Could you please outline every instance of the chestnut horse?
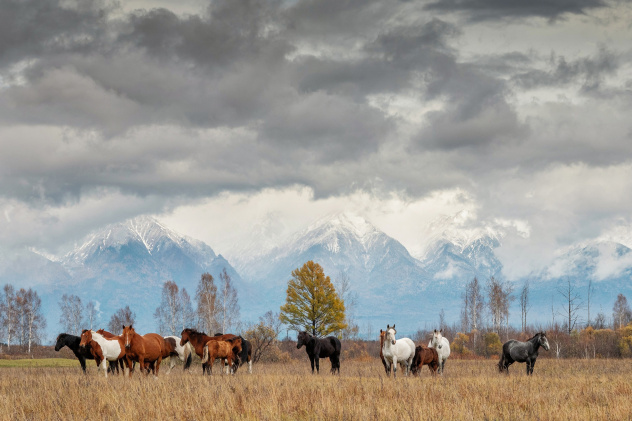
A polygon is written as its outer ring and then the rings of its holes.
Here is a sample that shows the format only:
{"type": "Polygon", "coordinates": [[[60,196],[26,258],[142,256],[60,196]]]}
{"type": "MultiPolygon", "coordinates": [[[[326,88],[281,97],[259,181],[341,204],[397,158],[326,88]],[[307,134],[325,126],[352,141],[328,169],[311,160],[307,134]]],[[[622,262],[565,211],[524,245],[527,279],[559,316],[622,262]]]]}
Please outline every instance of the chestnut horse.
{"type": "MultiPolygon", "coordinates": [[[[197,355],[203,359],[204,347],[209,341],[229,341],[238,337],[235,335],[229,334],[211,337],[204,333],[188,328],[182,330],[180,344],[183,347],[187,342],[190,343],[197,355]]],[[[208,368],[208,361],[206,364],[202,364],[203,374],[205,374],[208,368]]]]}
{"type": "Polygon", "coordinates": [[[380,357],[387,375],[389,374],[389,369],[384,357],[382,349],[383,348],[386,335],[386,332],[381,329],[380,330],[380,357]]]}
{"type": "Polygon", "coordinates": [[[95,358],[101,360],[98,367],[102,368],[107,378],[107,372],[106,361],[115,362],[122,358],[125,354],[124,346],[120,337],[108,339],[96,332],[91,330],[84,330],[83,329],[79,346],[84,352],[88,346],[91,348],[95,358]]]}
{"type": "Polygon", "coordinates": [[[436,376],[439,365],[439,356],[437,351],[435,348],[431,348],[421,345],[416,347],[415,352],[411,366],[411,371],[413,375],[419,375],[423,365],[428,365],[432,376],[436,376]]]}
{"type": "Polygon", "coordinates": [[[157,376],[159,371],[159,367],[165,351],[164,341],[163,337],[155,333],[149,333],[142,336],[135,332],[133,325],[128,326],[123,326],[123,332],[121,336],[124,344],[125,357],[127,362],[127,370],[131,376],[132,365],[133,361],[138,361],[142,371],[148,365],[152,370],[154,375],[157,376]]]}
{"type": "Polygon", "coordinates": [[[238,355],[242,349],[241,338],[237,337],[226,341],[220,340],[209,340],[204,346],[203,351],[202,364],[208,364],[208,368],[209,374],[212,374],[212,368],[214,360],[218,358],[226,359],[229,367],[233,367],[233,361],[238,361],[239,357],[238,355]]]}

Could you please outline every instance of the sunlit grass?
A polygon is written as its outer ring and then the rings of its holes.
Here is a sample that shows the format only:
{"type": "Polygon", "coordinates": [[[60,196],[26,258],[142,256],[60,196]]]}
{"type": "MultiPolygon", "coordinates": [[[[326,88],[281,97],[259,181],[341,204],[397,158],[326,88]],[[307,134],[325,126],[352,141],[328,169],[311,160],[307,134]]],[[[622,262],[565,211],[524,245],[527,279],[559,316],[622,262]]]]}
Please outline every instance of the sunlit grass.
{"type": "Polygon", "coordinates": [[[15,367],[22,367],[26,368],[31,367],[80,367],[80,362],[76,359],[52,358],[46,358],[44,359],[0,359],[0,368],[15,367]]]}
{"type": "Polygon", "coordinates": [[[575,419],[628,419],[632,413],[632,362],[627,360],[541,360],[536,364],[534,376],[526,377],[523,364],[511,366],[509,376],[498,374],[494,361],[448,361],[445,376],[433,380],[425,367],[420,378],[386,378],[379,359],[366,362],[342,361],[341,376],[329,375],[329,361],[321,360],[321,374],[312,376],[306,356],[305,361],[282,364],[261,364],[254,366],[252,376],[241,369],[236,376],[220,375],[218,366],[213,376],[202,377],[200,366],[195,366],[193,372],[184,374],[180,365],[169,375],[162,375],[157,378],[135,375],[130,379],[114,376],[105,379],[102,373],[97,374],[93,361],[85,377],[78,368],[6,368],[0,371],[0,405],[14,411],[0,411],[0,419],[90,419],[94,418],[131,420],[138,419],[336,419],[395,419],[399,420],[444,419],[575,419]]]}

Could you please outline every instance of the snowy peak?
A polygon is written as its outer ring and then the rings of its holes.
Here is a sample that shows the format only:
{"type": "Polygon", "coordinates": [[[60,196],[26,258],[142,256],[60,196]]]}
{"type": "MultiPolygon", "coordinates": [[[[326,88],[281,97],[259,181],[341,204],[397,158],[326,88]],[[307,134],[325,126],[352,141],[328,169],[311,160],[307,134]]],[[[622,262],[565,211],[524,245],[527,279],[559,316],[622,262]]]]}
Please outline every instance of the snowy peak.
{"type": "Polygon", "coordinates": [[[371,224],[364,218],[356,214],[349,212],[345,212],[327,216],[315,222],[302,231],[295,235],[290,242],[296,247],[302,250],[308,249],[316,244],[320,244],[332,253],[340,253],[345,244],[356,243],[366,253],[375,242],[386,235],[371,224]]]}
{"type": "Polygon", "coordinates": [[[90,235],[85,243],[64,257],[65,262],[77,264],[81,264],[89,257],[107,249],[113,249],[118,250],[122,247],[131,244],[136,244],[146,251],[150,255],[160,253],[171,247],[178,247],[191,256],[196,263],[204,265],[216,257],[212,249],[204,243],[181,235],[165,227],[153,218],[146,216],[141,216],[120,223],[108,225],[103,229],[90,235]]]}

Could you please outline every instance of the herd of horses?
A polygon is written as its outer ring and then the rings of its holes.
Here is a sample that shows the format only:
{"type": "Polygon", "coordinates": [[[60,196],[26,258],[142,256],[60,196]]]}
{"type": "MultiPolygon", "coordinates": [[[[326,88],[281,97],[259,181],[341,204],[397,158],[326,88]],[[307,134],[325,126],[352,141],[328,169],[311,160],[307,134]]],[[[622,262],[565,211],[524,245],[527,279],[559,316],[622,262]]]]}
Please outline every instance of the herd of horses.
{"type": "Polygon", "coordinates": [[[175,358],[179,358],[184,364],[184,370],[188,370],[191,365],[193,351],[202,359],[203,374],[211,374],[214,361],[219,358],[224,362],[227,372],[235,373],[241,365],[248,364],[248,372],[252,373],[252,350],[251,343],[243,337],[231,334],[217,334],[213,337],[189,328],[182,330],[181,337],[171,336],[164,337],[155,333],[149,333],[141,336],[134,330],[133,325],[123,326],[122,335],[115,335],[102,329],[98,330],[83,330],[81,336],[72,335],[65,333],[58,335],[55,347],[56,352],[67,345],[79,360],[85,374],[86,368],[86,360],[95,360],[98,370],[102,370],[107,378],[108,372],[119,373],[119,368],[130,377],[137,362],[141,371],[151,372],[157,377],[162,359],[170,357],[169,373],[176,364],[175,358]]]}
{"type": "MultiPolygon", "coordinates": [[[[169,373],[176,363],[175,357],[184,362],[184,370],[190,369],[193,351],[202,359],[202,374],[212,374],[213,363],[217,359],[222,360],[227,372],[235,374],[240,365],[248,364],[248,372],[252,374],[251,343],[241,336],[230,334],[217,334],[213,337],[189,328],[183,330],[180,338],[173,336],[163,337],[153,332],[140,336],[131,326],[123,326],[122,335],[115,335],[103,330],[83,330],[80,337],[64,333],[57,337],[55,350],[59,351],[64,345],[71,349],[80,362],[82,369],[86,371],[85,360],[95,360],[98,368],[104,371],[106,378],[109,371],[119,373],[119,368],[130,377],[137,362],[141,371],[158,375],[160,364],[164,358],[170,357],[169,373]]],[[[433,335],[427,346],[423,344],[417,345],[409,338],[396,339],[396,326],[387,325],[386,330],[380,330],[380,357],[387,375],[396,377],[398,363],[405,371],[405,375],[419,375],[422,366],[427,365],[432,376],[443,374],[450,351],[449,340],[442,335],[442,330],[434,330],[433,335]]],[[[526,362],[527,375],[532,375],[540,346],[548,351],[550,347],[545,332],[539,332],[525,342],[510,340],[503,344],[500,360],[497,365],[500,372],[508,372],[509,366],[515,362],[526,362]]],[[[340,374],[341,341],[335,337],[318,338],[303,330],[297,336],[297,348],[305,347],[311,363],[312,373],[319,373],[319,359],[330,358],[332,374],[340,374]]]]}

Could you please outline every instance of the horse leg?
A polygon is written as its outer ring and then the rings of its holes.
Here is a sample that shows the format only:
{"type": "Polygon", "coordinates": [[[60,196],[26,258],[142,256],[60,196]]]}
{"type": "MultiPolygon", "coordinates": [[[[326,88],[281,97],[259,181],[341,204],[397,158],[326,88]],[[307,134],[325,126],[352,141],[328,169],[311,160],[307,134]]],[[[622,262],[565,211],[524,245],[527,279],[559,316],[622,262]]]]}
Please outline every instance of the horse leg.
{"type": "Polygon", "coordinates": [[[394,356],[393,357],[392,363],[393,377],[396,378],[397,366],[397,358],[398,357],[394,356]]]}
{"type": "Polygon", "coordinates": [[[106,378],[108,377],[107,374],[107,360],[104,358],[101,362],[101,368],[103,369],[106,378]]]}
{"type": "Polygon", "coordinates": [[[84,359],[81,355],[80,357],[78,357],[80,364],[84,374],[86,374],[86,368],[85,357],[84,359]]]}
{"type": "Polygon", "coordinates": [[[314,374],[314,368],[315,366],[314,357],[310,356],[310,361],[312,370],[312,374],[314,374]]]}
{"type": "Polygon", "coordinates": [[[314,359],[315,361],[315,363],[317,374],[319,374],[319,361],[320,359],[318,355],[316,355],[314,359]]]}

